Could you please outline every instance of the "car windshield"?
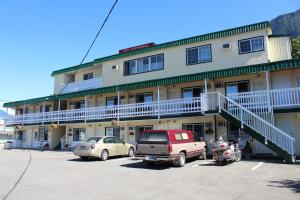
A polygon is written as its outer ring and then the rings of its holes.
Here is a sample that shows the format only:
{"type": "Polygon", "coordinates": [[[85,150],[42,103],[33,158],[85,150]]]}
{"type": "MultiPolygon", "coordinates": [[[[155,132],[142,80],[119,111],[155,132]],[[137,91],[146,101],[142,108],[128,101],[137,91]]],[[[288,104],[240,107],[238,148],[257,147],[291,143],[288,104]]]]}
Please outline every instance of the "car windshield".
{"type": "Polygon", "coordinates": [[[168,140],[167,133],[165,132],[143,132],[140,137],[139,142],[168,142],[168,140]]]}
{"type": "Polygon", "coordinates": [[[95,143],[99,142],[102,138],[103,137],[94,137],[90,138],[84,141],[90,143],[95,143]]]}

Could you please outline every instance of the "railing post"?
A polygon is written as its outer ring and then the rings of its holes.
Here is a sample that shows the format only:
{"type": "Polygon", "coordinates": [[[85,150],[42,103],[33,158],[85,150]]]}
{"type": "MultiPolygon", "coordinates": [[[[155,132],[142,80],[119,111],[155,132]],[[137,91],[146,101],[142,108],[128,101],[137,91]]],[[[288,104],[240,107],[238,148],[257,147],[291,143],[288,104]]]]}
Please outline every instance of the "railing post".
{"type": "Polygon", "coordinates": [[[243,111],[240,107],[240,114],[241,126],[242,130],[244,128],[243,115],[243,111]]]}
{"type": "Polygon", "coordinates": [[[120,113],[119,115],[120,109],[120,91],[118,90],[117,94],[118,98],[117,111],[117,120],[119,123],[120,117],[120,113]]]}
{"type": "Polygon", "coordinates": [[[25,107],[25,103],[23,106],[22,120],[22,127],[24,125],[24,121],[25,107]]]}
{"type": "Polygon", "coordinates": [[[60,111],[61,101],[59,98],[58,105],[58,110],[57,114],[58,120],[57,122],[59,125],[60,121],[60,111]]]}
{"type": "Polygon", "coordinates": [[[158,112],[158,119],[160,119],[160,86],[157,86],[157,98],[158,112]]]}
{"type": "Polygon", "coordinates": [[[218,94],[218,108],[220,114],[221,112],[221,93],[220,92],[216,93],[218,94]]]}
{"type": "Polygon", "coordinates": [[[87,118],[87,96],[85,96],[85,105],[84,114],[85,120],[84,120],[86,124],[87,118]]]}
{"type": "Polygon", "coordinates": [[[44,121],[45,107],[45,102],[43,102],[42,109],[42,125],[44,125],[44,121]]]}

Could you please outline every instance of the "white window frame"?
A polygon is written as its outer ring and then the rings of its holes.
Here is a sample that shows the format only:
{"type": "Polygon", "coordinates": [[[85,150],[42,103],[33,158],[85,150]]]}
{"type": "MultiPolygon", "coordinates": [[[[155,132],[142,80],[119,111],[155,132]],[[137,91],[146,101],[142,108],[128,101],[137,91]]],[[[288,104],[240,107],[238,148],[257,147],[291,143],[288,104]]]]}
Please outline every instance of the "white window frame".
{"type": "Polygon", "coordinates": [[[200,64],[205,63],[212,62],[212,49],[211,44],[205,44],[207,45],[203,45],[195,47],[187,48],[186,51],[186,64],[187,66],[190,65],[200,64]],[[193,49],[197,49],[197,62],[193,63],[190,63],[188,57],[189,59],[189,51],[191,50],[195,50],[193,49]],[[204,48],[208,48],[209,56],[210,54],[210,59],[202,60],[201,59],[202,54],[200,54],[200,50],[204,48]]]}
{"type": "Polygon", "coordinates": [[[245,54],[251,53],[255,52],[264,51],[264,37],[262,36],[258,36],[256,37],[244,39],[238,41],[238,50],[240,55],[245,54]],[[241,51],[241,42],[246,42],[244,41],[249,41],[250,43],[250,51],[244,52],[241,51]],[[262,47],[260,49],[254,50],[253,49],[253,45],[252,41],[256,40],[257,39],[261,39],[262,43],[262,47]]]}

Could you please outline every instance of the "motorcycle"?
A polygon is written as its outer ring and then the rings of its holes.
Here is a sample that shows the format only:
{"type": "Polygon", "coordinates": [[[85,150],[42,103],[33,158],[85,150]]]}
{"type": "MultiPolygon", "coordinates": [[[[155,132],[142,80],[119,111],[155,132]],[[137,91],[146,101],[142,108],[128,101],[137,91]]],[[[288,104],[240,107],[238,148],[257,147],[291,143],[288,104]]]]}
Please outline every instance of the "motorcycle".
{"type": "Polygon", "coordinates": [[[228,137],[228,142],[225,142],[222,138],[222,137],[218,139],[218,140],[214,145],[212,149],[213,155],[213,159],[217,162],[222,162],[220,163],[226,164],[229,162],[237,162],[241,160],[241,151],[240,151],[238,143],[236,139],[231,137],[228,137]]]}

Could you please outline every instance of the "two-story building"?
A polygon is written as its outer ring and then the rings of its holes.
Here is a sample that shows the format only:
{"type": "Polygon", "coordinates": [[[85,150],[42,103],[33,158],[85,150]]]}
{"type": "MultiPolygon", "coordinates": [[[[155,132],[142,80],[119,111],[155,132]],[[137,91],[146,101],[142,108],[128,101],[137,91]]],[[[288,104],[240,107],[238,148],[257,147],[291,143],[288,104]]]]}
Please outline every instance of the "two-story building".
{"type": "Polygon", "coordinates": [[[17,115],[7,121],[7,125],[17,127],[16,136],[22,141],[22,148],[30,148],[38,141],[47,141],[51,149],[67,146],[71,146],[86,138],[94,136],[114,135],[130,143],[135,143],[142,130],[153,129],[183,129],[192,130],[207,140],[209,148],[216,139],[221,136],[234,135],[241,139],[241,143],[250,141],[254,154],[272,154],[276,152],[287,160],[300,154],[300,59],[291,59],[291,38],[287,35],[273,35],[268,21],[159,44],[151,43],[121,50],[116,54],[96,59],[91,62],[51,72],[54,79],[54,95],[6,103],[6,107],[15,108],[17,115]]]}

